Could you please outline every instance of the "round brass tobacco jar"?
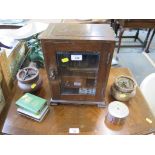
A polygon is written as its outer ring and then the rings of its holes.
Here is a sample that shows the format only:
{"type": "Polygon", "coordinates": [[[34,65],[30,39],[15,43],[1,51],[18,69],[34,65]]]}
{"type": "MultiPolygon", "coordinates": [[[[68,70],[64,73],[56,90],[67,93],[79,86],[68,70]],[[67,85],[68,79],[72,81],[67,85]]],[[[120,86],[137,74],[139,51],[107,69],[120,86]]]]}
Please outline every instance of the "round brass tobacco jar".
{"type": "Polygon", "coordinates": [[[121,76],[116,77],[116,78],[111,88],[111,94],[116,100],[121,101],[129,101],[130,99],[130,98],[134,97],[136,93],[136,89],[137,85],[134,79],[130,77],[121,75],[121,76]]]}

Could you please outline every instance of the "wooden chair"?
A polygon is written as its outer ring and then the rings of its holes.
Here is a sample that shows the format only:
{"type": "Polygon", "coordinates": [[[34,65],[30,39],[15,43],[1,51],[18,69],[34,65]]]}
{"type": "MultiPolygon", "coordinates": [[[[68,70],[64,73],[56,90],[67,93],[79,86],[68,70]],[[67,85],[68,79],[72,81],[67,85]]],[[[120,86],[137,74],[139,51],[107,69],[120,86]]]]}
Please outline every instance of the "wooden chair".
{"type": "Polygon", "coordinates": [[[115,32],[115,33],[117,37],[118,31],[119,29],[119,37],[118,35],[119,39],[118,46],[117,46],[118,48],[117,53],[119,53],[120,46],[121,47],[140,47],[145,48],[147,44],[150,33],[152,28],[155,27],[155,20],[146,20],[134,19],[136,20],[132,19],[128,19],[124,20],[125,19],[113,20],[115,19],[111,20],[111,25],[113,28],[115,32]],[[121,46],[121,42],[122,38],[134,38],[134,41],[138,40],[141,44],[142,45],[125,45],[121,46]],[[144,41],[142,41],[139,37],[139,31],[142,29],[148,29],[148,32],[144,41]],[[128,29],[132,30],[134,29],[138,30],[137,31],[135,35],[133,36],[123,36],[125,30],[127,30],[128,29]]]}

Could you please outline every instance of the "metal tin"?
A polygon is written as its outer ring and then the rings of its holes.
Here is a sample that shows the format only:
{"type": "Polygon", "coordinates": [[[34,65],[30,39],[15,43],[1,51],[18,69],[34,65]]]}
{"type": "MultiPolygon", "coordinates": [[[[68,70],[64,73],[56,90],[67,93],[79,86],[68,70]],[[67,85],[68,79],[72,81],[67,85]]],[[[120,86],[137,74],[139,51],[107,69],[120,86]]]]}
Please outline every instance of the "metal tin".
{"type": "Polygon", "coordinates": [[[116,100],[121,101],[127,101],[131,98],[135,96],[136,92],[136,89],[137,85],[135,81],[135,80],[130,77],[126,76],[118,76],[120,77],[116,77],[115,81],[111,87],[111,94],[116,100]]]}
{"type": "Polygon", "coordinates": [[[115,101],[111,102],[108,106],[108,112],[106,116],[106,120],[111,123],[117,125],[125,124],[124,123],[129,114],[129,110],[127,106],[123,103],[118,101],[115,101]]]}

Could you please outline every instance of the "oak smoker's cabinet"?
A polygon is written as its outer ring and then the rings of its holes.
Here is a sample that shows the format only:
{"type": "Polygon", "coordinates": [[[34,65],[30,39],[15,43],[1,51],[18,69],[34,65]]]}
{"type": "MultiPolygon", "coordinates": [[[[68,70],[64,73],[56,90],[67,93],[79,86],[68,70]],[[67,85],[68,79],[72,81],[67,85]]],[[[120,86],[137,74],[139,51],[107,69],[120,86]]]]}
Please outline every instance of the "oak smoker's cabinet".
{"type": "Polygon", "coordinates": [[[58,24],[50,24],[46,31],[43,32],[39,37],[42,47],[44,55],[45,60],[45,64],[48,76],[51,93],[51,104],[59,103],[80,104],[96,104],[100,106],[105,106],[104,97],[110,68],[115,44],[114,35],[112,28],[106,24],[70,24],[60,23],[58,24]]]}

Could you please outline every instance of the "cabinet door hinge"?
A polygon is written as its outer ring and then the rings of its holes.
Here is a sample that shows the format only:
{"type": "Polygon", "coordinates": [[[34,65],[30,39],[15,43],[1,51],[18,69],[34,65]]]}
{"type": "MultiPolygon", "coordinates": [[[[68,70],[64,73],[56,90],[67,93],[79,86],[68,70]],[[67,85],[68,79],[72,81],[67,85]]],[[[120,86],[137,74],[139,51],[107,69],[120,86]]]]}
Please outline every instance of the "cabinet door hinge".
{"type": "Polygon", "coordinates": [[[107,64],[109,64],[111,53],[108,53],[107,60],[107,64]]]}

